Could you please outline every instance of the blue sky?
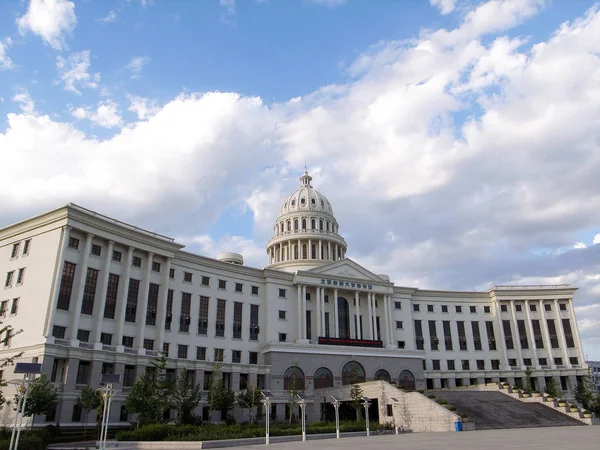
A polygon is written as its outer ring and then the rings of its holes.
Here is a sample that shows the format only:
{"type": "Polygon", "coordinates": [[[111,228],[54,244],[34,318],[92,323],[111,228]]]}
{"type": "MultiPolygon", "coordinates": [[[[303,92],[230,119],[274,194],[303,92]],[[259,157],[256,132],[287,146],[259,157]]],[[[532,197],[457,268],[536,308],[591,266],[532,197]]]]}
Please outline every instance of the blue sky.
{"type": "Polygon", "coordinates": [[[600,116],[600,14],[597,2],[585,0],[207,0],[203,1],[117,0],[9,0],[0,3],[0,157],[8,169],[0,181],[0,226],[72,202],[176,238],[194,251],[214,257],[220,251],[241,251],[249,265],[261,267],[267,262],[265,248],[283,198],[295,189],[306,159],[316,187],[330,199],[353,259],[377,273],[387,273],[400,285],[439,289],[487,289],[495,284],[569,283],[578,286],[577,313],[586,351],[591,358],[600,359],[600,116]]]}

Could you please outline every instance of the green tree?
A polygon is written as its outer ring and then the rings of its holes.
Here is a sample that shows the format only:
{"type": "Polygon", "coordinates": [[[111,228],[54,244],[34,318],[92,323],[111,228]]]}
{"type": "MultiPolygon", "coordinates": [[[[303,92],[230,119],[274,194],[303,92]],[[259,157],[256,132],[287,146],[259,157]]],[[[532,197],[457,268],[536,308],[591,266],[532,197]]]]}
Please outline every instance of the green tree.
{"type": "Polygon", "coordinates": [[[574,389],[573,394],[576,400],[582,405],[584,409],[594,412],[597,414],[600,413],[600,397],[595,389],[594,379],[590,368],[587,375],[583,376],[579,381],[576,388],[574,389]]]}
{"type": "Polygon", "coordinates": [[[183,369],[175,384],[173,391],[171,404],[177,413],[177,419],[180,424],[189,424],[193,422],[193,411],[199,406],[203,393],[200,386],[190,383],[188,369],[183,369]]]}
{"type": "Polygon", "coordinates": [[[363,406],[363,391],[358,383],[353,383],[351,387],[350,393],[351,401],[352,406],[355,408],[357,421],[361,420],[361,409],[363,406]]]}
{"type": "Polygon", "coordinates": [[[546,384],[544,391],[549,396],[557,399],[562,397],[563,393],[559,384],[554,378],[551,378],[546,384]]]}
{"type": "Polygon", "coordinates": [[[36,415],[47,414],[56,408],[58,401],[58,394],[57,390],[49,381],[46,374],[43,374],[34,380],[30,385],[27,400],[23,414],[26,417],[33,417],[32,426],[36,415]]]}
{"type": "Polygon", "coordinates": [[[525,382],[523,390],[526,393],[531,394],[532,392],[532,374],[531,367],[527,366],[524,373],[525,375],[525,382]]]}
{"type": "Polygon", "coordinates": [[[262,396],[259,389],[251,386],[248,386],[247,388],[239,392],[237,398],[237,403],[240,408],[249,410],[249,420],[250,424],[254,424],[256,420],[256,408],[262,406],[261,403],[262,396]]]}
{"type": "Polygon", "coordinates": [[[301,373],[297,363],[296,363],[293,370],[288,387],[288,419],[290,424],[297,419],[298,406],[300,399],[299,394],[303,392],[305,388],[304,383],[304,378],[299,376],[301,373]]]}
{"type": "Polygon", "coordinates": [[[210,415],[215,411],[221,411],[223,418],[223,416],[227,417],[227,412],[232,409],[235,402],[235,395],[231,389],[225,386],[223,379],[223,374],[222,372],[223,364],[219,362],[214,362],[213,365],[212,377],[208,394],[208,399],[210,415]]]}
{"type": "MultiPolygon", "coordinates": [[[[21,333],[22,329],[17,331],[10,325],[5,324],[0,320],[0,343],[7,345],[13,337],[21,333]]],[[[0,357],[0,371],[7,367],[14,365],[15,360],[22,356],[23,352],[10,356],[6,355],[0,357]]],[[[3,390],[7,385],[6,381],[0,379],[0,410],[6,402],[3,390]]]]}
{"type": "Polygon", "coordinates": [[[162,418],[162,414],[165,409],[165,403],[169,403],[169,398],[162,396],[157,381],[151,377],[148,373],[144,373],[139,380],[134,383],[126,397],[125,406],[127,411],[137,415],[137,426],[143,425],[160,421],[162,418]]]}
{"type": "Polygon", "coordinates": [[[84,414],[84,438],[87,434],[88,416],[91,411],[97,410],[102,403],[102,397],[100,392],[86,386],[82,388],[82,389],[79,395],[76,400],[76,404],[80,406],[84,414]]]}

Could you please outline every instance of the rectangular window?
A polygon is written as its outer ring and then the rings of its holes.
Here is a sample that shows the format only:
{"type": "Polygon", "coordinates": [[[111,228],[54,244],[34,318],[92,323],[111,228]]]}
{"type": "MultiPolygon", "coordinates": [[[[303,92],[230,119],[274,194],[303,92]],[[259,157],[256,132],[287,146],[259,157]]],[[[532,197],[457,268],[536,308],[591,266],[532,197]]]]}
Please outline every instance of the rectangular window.
{"type": "Polygon", "coordinates": [[[196,347],[196,359],[202,361],[206,360],[206,347],[196,347]]]}
{"type": "Polygon", "coordinates": [[[473,337],[474,345],[474,349],[477,350],[482,350],[482,345],[480,331],[479,322],[475,321],[471,322],[473,337]]]}
{"type": "Polygon", "coordinates": [[[108,281],[106,297],[105,301],[104,318],[114,319],[115,315],[116,305],[118,293],[119,275],[114,274],[110,273],[108,281]]]}
{"type": "Polygon", "coordinates": [[[18,257],[20,244],[18,243],[14,243],[16,244],[13,244],[11,255],[11,259],[16,258],[18,257]]]}
{"type": "Polygon", "coordinates": [[[417,350],[424,350],[424,340],[423,336],[422,325],[420,320],[415,320],[414,322],[415,336],[415,344],[417,350]]]}
{"type": "Polygon", "coordinates": [[[18,308],[19,298],[15,298],[13,299],[12,300],[11,310],[10,313],[12,315],[16,315],[18,311],[18,308]]]}
{"type": "Polygon", "coordinates": [[[188,355],[188,345],[184,345],[180,344],[178,346],[178,350],[177,357],[180,359],[187,359],[188,355]]]}
{"type": "Polygon", "coordinates": [[[134,344],[134,337],[132,336],[123,336],[122,339],[122,343],[123,347],[128,348],[133,348],[134,344]]]}
{"type": "Polygon", "coordinates": [[[65,337],[66,331],[66,327],[54,325],[52,331],[52,336],[55,338],[60,339],[64,339],[65,337]]]}
{"type": "Polygon", "coordinates": [[[477,370],[485,370],[485,360],[477,360],[476,362],[477,366],[477,370]]]}
{"type": "Polygon", "coordinates": [[[70,237],[69,240],[68,247],[73,249],[78,250],[79,244],[79,239],[75,239],[77,238],[70,237]]]}
{"type": "Polygon", "coordinates": [[[129,283],[128,294],[127,298],[126,307],[125,321],[135,323],[136,319],[137,307],[139,290],[140,280],[130,278],[129,283]]]}
{"type": "Polygon", "coordinates": [[[279,342],[286,342],[287,338],[287,334],[285,333],[278,333],[279,338],[279,342]]]}
{"type": "Polygon", "coordinates": [[[101,250],[102,250],[101,246],[94,244],[92,244],[91,249],[91,255],[96,256],[101,256],[101,250]]]}
{"type": "Polygon", "coordinates": [[[505,304],[501,304],[500,306],[501,312],[507,312],[508,310],[507,305],[505,304]]]}
{"type": "Polygon", "coordinates": [[[78,329],[77,334],[77,340],[81,342],[85,342],[85,343],[89,342],[90,331],[88,330],[86,330],[78,329]]]}
{"type": "Polygon", "coordinates": [[[243,304],[240,302],[234,302],[234,306],[233,329],[233,338],[237,339],[241,339],[242,335],[242,312],[243,304]]]}
{"type": "Polygon", "coordinates": [[[165,357],[168,357],[169,355],[169,351],[170,347],[169,343],[163,343],[163,347],[162,352],[165,357]]]}
{"type": "Polygon", "coordinates": [[[532,364],[532,359],[530,358],[525,358],[523,359],[523,363],[526,367],[530,367],[532,364]]]}
{"type": "Polygon", "coordinates": [[[545,311],[552,311],[552,309],[551,304],[546,304],[548,303],[544,304],[544,307],[545,311]]]}
{"type": "Polygon", "coordinates": [[[170,279],[174,279],[175,277],[175,269],[171,268],[169,270],[169,277],[170,279]]]}
{"type": "Polygon", "coordinates": [[[450,371],[454,371],[455,369],[455,360],[447,360],[447,369],[450,371]]]}
{"type": "Polygon", "coordinates": [[[512,336],[511,324],[509,320],[504,320],[502,321],[504,334],[505,339],[506,349],[514,349],[513,337],[512,336]]]}
{"type": "Polygon", "coordinates": [[[193,274],[189,272],[184,272],[184,276],[183,281],[191,283],[193,278],[193,274]]]}
{"type": "Polygon", "coordinates": [[[562,366],[563,362],[561,357],[555,357],[554,360],[554,364],[558,366],[562,366]]]}
{"type": "Polygon", "coordinates": [[[402,306],[401,302],[397,301],[395,301],[394,304],[394,309],[399,310],[403,309],[401,307],[401,304],[402,306]]]}
{"type": "Polygon", "coordinates": [[[254,365],[258,364],[258,352],[249,352],[249,364],[253,364],[254,365]]]}
{"type": "Polygon", "coordinates": [[[462,313],[462,306],[456,305],[455,308],[455,312],[458,313],[462,313]]]}
{"type": "Polygon", "coordinates": [[[565,303],[560,303],[559,306],[560,311],[566,311],[567,309],[567,304],[565,303]]]}
{"type": "Polygon", "coordinates": [[[430,320],[428,323],[430,342],[431,350],[438,350],[439,348],[439,343],[437,335],[436,325],[435,321],[430,320]]]}
{"type": "Polygon", "coordinates": [[[434,312],[434,305],[427,305],[427,311],[430,312],[434,312]]]}
{"type": "Polygon", "coordinates": [[[448,306],[446,305],[442,305],[441,308],[441,312],[444,313],[448,313],[448,306]]]}
{"type": "Polygon", "coordinates": [[[286,320],[286,311],[280,310],[279,309],[278,314],[279,319],[284,320],[286,320]]]}
{"type": "Polygon", "coordinates": [[[539,358],[539,365],[543,367],[547,366],[547,359],[545,358],[539,358]]]}
{"type": "Polygon", "coordinates": [[[259,314],[259,305],[251,305],[250,308],[250,340],[254,340],[254,341],[258,340],[259,328],[258,322],[259,314]]]}
{"type": "Polygon", "coordinates": [[[200,296],[199,317],[197,334],[202,335],[207,335],[208,323],[209,299],[209,297],[204,296],[200,296]]]}
{"type": "Polygon", "coordinates": [[[161,268],[161,264],[158,262],[153,261],[152,264],[152,271],[155,272],[160,272],[161,268]]]}
{"type": "Polygon", "coordinates": [[[243,284],[241,283],[235,283],[235,292],[242,293],[243,291],[243,284]]]}
{"type": "Polygon", "coordinates": [[[18,273],[16,283],[17,285],[21,285],[23,283],[24,279],[25,268],[20,268],[18,271],[18,273]]]}
{"type": "Polygon", "coordinates": [[[286,296],[286,289],[283,289],[279,288],[278,291],[279,291],[278,294],[279,298],[285,298],[286,296]]]}
{"type": "Polygon", "coordinates": [[[223,362],[224,358],[224,349],[216,348],[214,350],[214,361],[219,362],[223,362]]]}
{"type": "Polygon", "coordinates": [[[396,329],[403,329],[403,322],[401,321],[396,321],[396,329]]]}
{"type": "Polygon", "coordinates": [[[122,253],[119,251],[114,250],[112,256],[112,261],[117,262],[121,262],[122,258],[122,253]]]}
{"type": "Polygon", "coordinates": [[[28,255],[29,253],[30,246],[31,240],[29,239],[27,240],[25,240],[22,254],[24,255],[28,255]]]}
{"type": "Polygon", "coordinates": [[[232,350],[232,363],[241,363],[241,351],[239,350],[232,350]]]}
{"type": "Polygon", "coordinates": [[[440,360],[432,360],[432,368],[434,371],[438,371],[441,370],[440,360]]]}
{"type": "Polygon", "coordinates": [[[520,343],[522,349],[528,349],[528,342],[526,330],[525,321],[523,320],[517,320],[517,326],[520,343]]]}
{"type": "Polygon", "coordinates": [[[398,349],[405,349],[405,341],[397,341],[397,345],[398,349]]]}
{"type": "Polygon", "coordinates": [[[492,321],[486,321],[486,330],[488,342],[488,346],[490,351],[493,351],[497,349],[495,338],[494,328],[493,323],[492,321]]]}
{"type": "Polygon", "coordinates": [[[534,312],[537,311],[536,305],[534,304],[530,304],[530,311],[534,312]]]}
{"type": "Polygon", "coordinates": [[[517,365],[517,360],[515,359],[508,359],[509,366],[512,367],[516,367],[517,365]]]}
{"type": "Polygon", "coordinates": [[[468,350],[466,334],[465,328],[464,321],[457,321],[457,327],[459,342],[459,350],[464,351],[468,350]]]}
{"type": "Polygon", "coordinates": [[[246,389],[248,386],[248,374],[246,373],[240,373],[239,389],[240,391],[246,389]]]}
{"type": "Polygon", "coordinates": [[[126,387],[132,387],[135,381],[135,366],[133,365],[125,365],[124,367],[123,380],[123,386],[126,387]]]}
{"type": "Polygon", "coordinates": [[[181,303],[180,322],[179,331],[181,332],[188,333],[191,321],[191,294],[189,293],[182,292],[181,303]]]}
{"type": "Polygon", "coordinates": [[[469,307],[470,309],[470,313],[476,313],[476,306],[471,306],[469,307]]]}
{"type": "Polygon", "coordinates": [[[212,383],[212,372],[210,372],[206,371],[205,373],[204,371],[203,390],[205,391],[209,391],[212,383]]]}
{"type": "Polygon", "coordinates": [[[174,290],[169,289],[167,293],[166,315],[165,322],[165,330],[171,330],[172,317],[174,290]]]}
{"type": "Polygon", "coordinates": [[[79,363],[76,380],[76,384],[81,385],[87,385],[89,381],[90,371],[90,362],[88,361],[79,361],[79,363]]]}
{"type": "Polygon", "coordinates": [[[328,312],[324,312],[325,331],[325,337],[330,337],[330,313],[328,312]]]}
{"type": "Polygon", "coordinates": [[[14,271],[8,271],[7,274],[5,283],[5,287],[8,287],[12,285],[13,275],[14,277],[14,271]]]}
{"type": "Polygon", "coordinates": [[[562,319],[562,324],[565,338],[567,347],[569,348],[573,348],[575,347],[574,338],[571,327],[569,319],[562,319]]]}
{"type": "Polygon", "coordinates": [[[148,298],[146,314],[146,325],[152,326],[156,326],[157,309],[158,301],[159,284],[149,283],[148,298]]]}
{"type": "Polygon", "coordinates": [[[532,320],[532,326],[534,334],[534,339],[536,348],[544,348],[542,334],[540,325],[540,321],[536,319],[537,320],[532,320]]]}
{"type": "MultiPolygon", "coordinates": [[[[551,347],[554,348],[559,348],[559,340],[557,334],[555,323],[556,322],[552,319],[547,319],[547,325],[550,338],[551,347]]],[[[549,306],[551,305],[546,305],[549,306]]]]}
{"type": "Polygon", "coordinates": [[[65,261],[63,266],[63,270],[61,280],[57,305],[57,309],[65,310],[68,311],[69,309],[72,290],[76,266],[75,264],[65,261]]]}
{"type": "Polygon", "coordinates": [[[516,304],[514,305],[515,307],[515,311],[518,312],[522,312],[522,305],[520,304],[516,304]]]}
{"type": "Polygon", "coordinates": [[[258,295],[259,293],[259,287],[257,286],[251,286],[251,294],[254,295],[258,295]]]}
{"type": "Polygon", "coordinates": [[[470,370],[470,361],[468,360],[462,360],[461,362],[462,366],[462,370],[470,370]]]}
{"type": "Polygon", "coordinates": [[[112,339],[113,335],[108,333],[101,333],[100,342],[104,345],[108,345],[108,346],[112,345],[112,339]]]}
{"type": "Polygon", "coordinates": [[[490,306],[484,306],[484,313],[490,313],[490,306]]]}
{"type": "Polygon", "coordinates": [[[570,364],[573,365],[578,365],[578,358],[576,357],[570,357],[569,360],[570,364]]]}
{"type": "Polygon", "coordinates": [[[85,283],[83,296],[81,308],[81,314],[92,315],[94,306],[96,288],[97,284],[98,275],[99,271],[88,267],[85,283]]]}
{"type": "Polygon", "coordinates": [[[226,284],[227,284],[226,280],[224,280],[220,279],[218,282],[218,288],[221,289],[226,289],[226,284]]]}
{"type": "Polygon", "coordinates": [[[141,257],[133,256],[132,259],[132,266],[137,267],[141,267],[141,261],[142,263],[141,257]]]}
{"type": "Polygon", "coordinates": [[[8,300],[7,300],[0,302],[0,316],[4,317],[7,314],[8,310],[8,300]]]}
{"type": "Polygon", "coordinates": [[[307,292],[305,296],[305,300],[307,301],[311,301],[311,294],[307,292]]]}
{"type": "Polygon", "coordinates": [[[312,318],[311,311],[307,309],[306,314],[306,336],[308,340],[312,340],[312,318]]]}
{"type": "Polygon", "coordinates": [[[143,348],[150,351],[154,350],[154,345],[155,341],[152,339],[144,339],[143,348]]]}
{"type": "Polygon", "coordinates": [[[204,286],[209,287],[210,283],[210,277],[206,276],[202,276],[201,279],[201,285],[204,286]]]}
{"type": "Polygon", "coordinates": [[[413,304],[413,311],[415,312],[419,312],[420,310],[420,305],[418,304],[413,304]]]}
{"type": "Polygon", "coordinates": [[[216,326],[216,331],[215,335],[218,337],[224,337],[225,333],[225,327],[226,305],[226,300],[218,299],[217,302],[216,326]]]}

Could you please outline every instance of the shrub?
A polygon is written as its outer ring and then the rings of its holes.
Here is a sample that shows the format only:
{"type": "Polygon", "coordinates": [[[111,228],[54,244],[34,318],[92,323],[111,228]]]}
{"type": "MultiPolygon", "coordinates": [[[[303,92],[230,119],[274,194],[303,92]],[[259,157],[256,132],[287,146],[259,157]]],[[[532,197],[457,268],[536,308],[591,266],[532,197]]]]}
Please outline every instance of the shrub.
{"type": "MultiPolygon", "coordinates": [[[[31,433],[22,434],[22,433],[20,437],[19,444],[19,449],[24,450],[43,450],[46,448],[41,437],[31,433]]],[[[0,450],[9,450],[10,439],[0,441],[0,450]]]]}
{"type": "Polygon", "coordinates": [[[420,389],[416,391],[419,392],[417,393],[424,394],[424,390],[420,389]]]}
{"type": "Polygon", "coordinates": [[[456,412],[457,408],[453,406],[447,406],[447,408],[449,411],[456,412]]]}
{"type": "Polygon", "coordinates": [[[445,400],[440,400],[437,402],[441,405],[447,405],[447,401],[445,400]]]}
{"type": "Polygon", "coordinates": [[[462,413],[459,413],[459,416],[462,418],[468,418],[468,414],[464,412],[460,412],[462,413]]]}
{"type": "Polygon", "coordinates": [[[434,398],[435,400],[436,396],[432,394],[430,394],[429,393],[428,398],[433,400],[434,398]]]}
{"type": "Polygon", "coordinates": [[[542,393],[538,390],[534,390],[533,393],[536,394],[540,394],[542,393]]]}

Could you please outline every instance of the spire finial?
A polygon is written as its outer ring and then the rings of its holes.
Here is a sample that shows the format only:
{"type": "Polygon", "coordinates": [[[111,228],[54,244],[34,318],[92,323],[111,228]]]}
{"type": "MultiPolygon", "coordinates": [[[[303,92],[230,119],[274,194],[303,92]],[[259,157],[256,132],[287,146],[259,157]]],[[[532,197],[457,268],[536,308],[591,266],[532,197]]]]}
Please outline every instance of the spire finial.
{"type": "Polygon", "coordinates": [[[305,163],[305,171],[303,175],[299,178],[301,182],[300,188],[301,187],[312,188],[311,184],[310,183],[312,179],[312,178],[308,173],[306,162],[305,163]]]}

